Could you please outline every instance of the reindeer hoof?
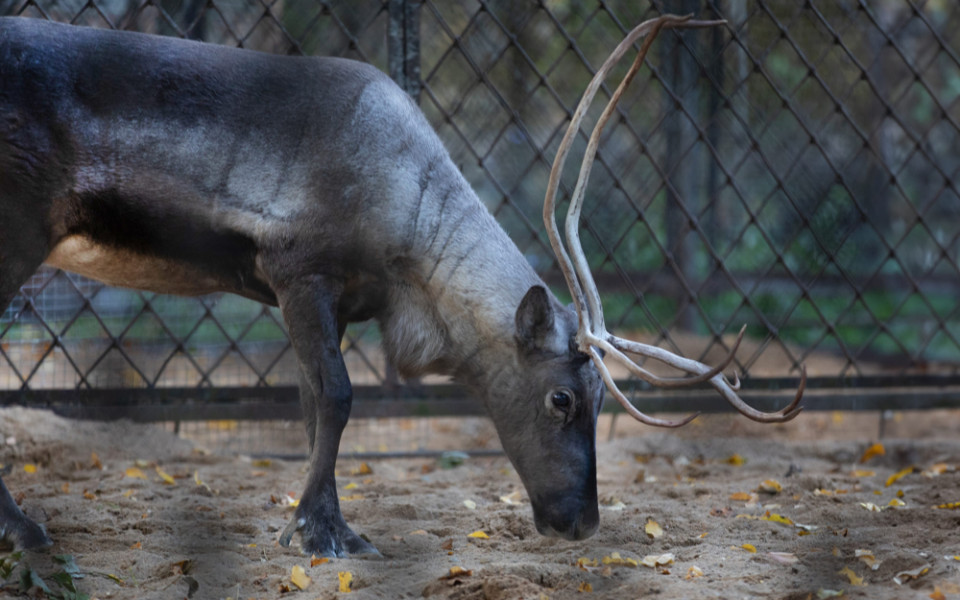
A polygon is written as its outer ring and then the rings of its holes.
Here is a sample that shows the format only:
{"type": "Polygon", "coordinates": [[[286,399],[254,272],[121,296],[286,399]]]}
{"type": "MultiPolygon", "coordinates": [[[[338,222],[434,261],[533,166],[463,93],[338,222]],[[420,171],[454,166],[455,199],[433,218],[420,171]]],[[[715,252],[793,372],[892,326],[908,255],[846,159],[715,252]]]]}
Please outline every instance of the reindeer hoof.
{"type": "Polygon", "coordinates": [[[301,539],[301,550],[303,554],[332,558],[382,558],[381,554],[372,544],[355,533],[343,522],[331,524],[312,517],[295,516],[280,535],[279,544],[285,547],[289,547],[294,534],[299,532],[301,539]]]}

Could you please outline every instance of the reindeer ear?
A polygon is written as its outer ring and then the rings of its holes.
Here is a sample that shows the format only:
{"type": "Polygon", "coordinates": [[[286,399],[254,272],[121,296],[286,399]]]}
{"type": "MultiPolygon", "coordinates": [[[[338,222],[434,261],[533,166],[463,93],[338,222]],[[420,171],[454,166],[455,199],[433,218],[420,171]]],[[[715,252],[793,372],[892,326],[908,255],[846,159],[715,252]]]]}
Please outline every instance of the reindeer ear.
{"type": "Polygon", "coordinates": [[[554,334],[555,314],[547,290],[542,286],[537,285],[530,288],[519,305],[516,314],[516,335],[517,341],[521,348],[532,350],[542,350],[546,348],[549,337],[554,334]]]}

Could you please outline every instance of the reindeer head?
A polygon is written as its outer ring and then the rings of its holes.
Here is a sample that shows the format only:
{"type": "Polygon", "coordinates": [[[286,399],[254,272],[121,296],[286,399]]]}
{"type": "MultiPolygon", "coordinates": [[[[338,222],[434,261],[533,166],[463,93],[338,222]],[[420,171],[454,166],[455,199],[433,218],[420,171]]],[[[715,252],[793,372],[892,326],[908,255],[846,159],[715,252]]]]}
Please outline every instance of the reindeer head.
{"type": "Polygon", "coordinates": [[[516,310],[516,372],[499,378],[525,390],[490,388],[488,400],[498,403],[492,413],[506,452],[513,462],[531,498],[537,528],[541,533],[575,540],[590,536],[598,526],[595,454],[595,431],[605,386],[631,416],[647,424],[669,427],[683,426],[698,415],[675,421],[650,417],[637,410],[619,390],[604,362],[604,357],[624,365],[630,373],[655,386],[674,387],[707,382],[741,413],[759,422],[783,422],[797,416],[806,378],[804,369],[795,399],[779,412],[765,413],[750,407],[737,395],[739,380],[728,381],[722,372],[733,358],[743,334],[743,329],[726,359],[714,368],[658,348],[616,337],[605,329],[599,294],[579,241],[578,230],[585,189],[601,133],[623,92],[638,70],[655,36],[663,28],[716,26],[724,21],[701,22],[668,14],[637,26],[602,65],[586,89],[557,152],[548,184],[543,214],[550,241],[571,292],[574,307],[564,308],[542,287],[533,287],[516,310]],[[563,164],[589,104],[612,67],[638,39],[648,34],[638,56],[603,111],[591,135],[571,200],[565,226],[566,248],[561,240],[555,219],[556,194],[563,164]],[[661,361],[689,375],[676,378],[664,378],[654,375],[628,356],[639,356],[661,361]],[[496,401],[495,396],[509,400],[496,401]]]}

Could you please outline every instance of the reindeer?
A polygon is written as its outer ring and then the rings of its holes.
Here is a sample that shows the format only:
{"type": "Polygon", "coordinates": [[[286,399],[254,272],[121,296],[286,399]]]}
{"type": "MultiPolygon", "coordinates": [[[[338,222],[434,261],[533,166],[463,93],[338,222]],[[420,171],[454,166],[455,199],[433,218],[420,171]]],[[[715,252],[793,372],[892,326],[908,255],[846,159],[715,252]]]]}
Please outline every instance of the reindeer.
{"type": "MultiPolygon", "coordinates": [[[[659,349],[612,336],[604,328],[600,299],[576,234],[587,178],[602,129],[653,40],[651,34],[593,131],[567,217],[565,250],[553,216],[560,171],[589,104],[610,68],[639,38],[664,28],[718,25],[667,15],[635,28],[598,71],[572,119],[551,172],[544,209],[545,225],[574,298],[573,309],[560,304],[473,192],[416,105],[386,76],[367,64],[332,58],[283,57],[157,36],[70,26],[22,18],[0,18],[0,306],[6,307],[26,279],[43,263],[118,286],[190,296],[224,290],[279,307],[299,363],[301,400],[310,446],[310,470],[300,504],[279,540],[286,547],[297,533],[304,553],[331,556],[378,554],[374,546],[351,530],[340,512],[334,472],[340,437],[351,410],[351,385],[339,346],[348,322],[378,320],[389,359],[406,378],[430,373],[449,374],[483,402],[530,497],[536,526],[543,535],[582,540],[598,529],[595,432],[605,386],[633,417],[652,425],[676,428],[694,417],[675,422],[644,416],[617,388],[603,360],[604,354],[655,386],[674,386],[708,382],[743,414],[760,422],[784,422],[798,414],[803,382],[789,406],[769,414],[746,406],[722,372],[737,351],[713,368],[659,349]],[[628,355],[654,358],[691,375],[666,380],[649,373],[628,355]]],[[[38,548],[51,544],[44,527],[25,517],[0,480],[0,532],[19,548],[38,548]]]]}

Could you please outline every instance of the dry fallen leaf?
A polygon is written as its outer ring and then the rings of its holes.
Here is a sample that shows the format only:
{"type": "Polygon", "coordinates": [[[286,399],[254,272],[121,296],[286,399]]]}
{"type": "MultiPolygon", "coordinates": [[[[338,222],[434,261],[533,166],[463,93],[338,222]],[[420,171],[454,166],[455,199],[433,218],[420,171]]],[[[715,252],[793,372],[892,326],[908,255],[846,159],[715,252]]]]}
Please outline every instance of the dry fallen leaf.
{"type": "Polygon", "coordinates": [[[659,524],[651,518],[648,518],[644,528],[646,535],[651,539],[657,539],[663,536],[664,533],[663,530],[659,524]]]}
{"type": "Polygon", "coordinates": [[[857,575],[853,570],[848,567],[845,567],[837,573],[847,577],[851,585],[856,586],[864,586],[863,577],[857,575]]]}
{"type": "Polygon", "coordinates": [[[353,576],[351,572],[342,571],[338,572],[339,590],[342,593],[348,593],[352,592],[353,576]]]}
{"type": "Polygon", "coordinates": [[[499,500],[504,503],[511,505],[518,505],[522,503],[522,493],[518,490],[507,495],[499,497],[499,500]]]}
{"type": "Polygon", "coordinates": [[[909,467],[905,468],[890,476],[886,481],[885,487],[888,487],[900,479],[907,475],[912,473],[917,470],[913,465],[909,467]]]}
{"type": "Polygon", "coordinates": [[[473,575],[472,571],[460,566],[455,565],[449,568],[449,573],[439,578],[442,580],[446,580],[451,579],[458,577],[468,577],[473,575]]]}
{"type": "Polygon", "coordinates": [[[577,591],[582,593],[591,592],[593,591],[592,586],[590,583],[585,582],[581,582],[578,587],[577,591]]]}
{"type": "Polygon", "coordinates": [[[729,499],[735,501],[749,501],[753,499],[754,495],[750,493],[742,492],[732,493],[729,499]]]}
{"type": "Polygon", "coordinates": [[[358,488],[359,486],[360,485],[355,482],[351,482],[344,486],[344,490],[350,490],[358,488]]]}
{"type": "Polygon", "coordinates": [[[468,509],[470,510],[474,510],[478,507],[475,501],[468,499],[463,501],[463,505],[468,509]]]}
{"type": "Polygon", "coordinates": [[[893,580],[899,585],[911,580],[917,579],[931,570],[929,564],[915,569],[904,571],[897,573],[893,580]]]}
{"type": "Polygon", "coordinates": [[[428,535],[427,531],[422,529],[418,529],[410,532],[409,535],[428,535]]]}
{"type": "Polygon", "coordinates": [[[945,595],[937,585],[934,590],[928,597],[932,600],[947,600],[945,595]]]}
{"type": "Polygon", "coordinates": [[[659,555],[649,555],[644,557],[641,562],[644,566],[651,567],[665,566],[673,563],[675,557],[671,552],[659,555]]]}
{"type": "Polygon", "coordinates": [[[604,556],[600,561],[605,565],[622,565],[635,567],[639,567],[639,562],[635,559],[621,557],[620,552],[612,552],[610,556],[604,556]]]}
{"type": "Polygon", "coordinates": [[[859,461],[861,464],[865,463],[871,459],[876,456],[885,456],[885,449],[882,443],[875,443],[867,448],[861,457],[859,461]]]}
{"type": "Polygon", "coordinates": [[[752,544],[746,543],[741,546],[741,548],[751,553],[756,553],[757,551],[756,547],[752,544]]]}
{"type": "Polygon", "coordinates": [[[476,531],[469,534],[468,535],[469,538],[484,539],[489,539],[489,537],[485,532],[481,530],[476,531]]]}
{"type": "Polygon", "coordinates": [[[311,555],[310,566],[313,567],[321,565],[330,562],[330,558],[326,557],[316,557],[315,555],[311,555]]]}
{"type": "Polygon", "coordinates": [[[899,499],[895,498],[890,500],[887,506],[891,508],[901,508],[906,506],[906,503],[899,499]]]}
{"type": "Polygon", "coordinates": [[[776,494],[781,492],[782,488],[781,484],[777,481],[772,479],[767,479],[762,482],[759,487],[757,491],[770,494],[776,494]]]}
{"type": "Polygon", "coordinates": [[[699,567],[695,566],[688,567],[688,570],[685,579],[689,580],[692,579],[703,576],[703,571],[699,567]]]}
{"type": "Polygon", "coordinates": [[[370,466],[366,463],[362,462],[358,467],[350,470],[350,475],[370,475],[374,473],[370,466]]]}
{"type": "Polygon", "coordinates": [[[726,463],[735,466],[741,466],[746,463],[746,459],[738,454],[733,454],[725,460],[726,463]]]}
{"type": "Polygon", "coordinates": [[[871,502],[862,502],[858,504],[865,509],[872,512],[881,512],[882,508],[875,504],[871,502]]]}
{"type": "Polygon", "coordinates": [[[949,502],[951,503],[946,503],[934,506],[939,509],[948,509],[953,510],[960,509],[960,502],[949,502]]]}
{"type": "Polygon", "coordinates": [[[882,561],[877,560],[872,550],[859,549],[855,549],[855,557],[862,561],[867,566],[874,571],[878,570],[882,561]]]}
{"type": "Polygon", "coordinates": [[[130,467],[125,470],[125,475],[126,477],[142,479],[146,480],[147,478],[143,471],[139,468],[135,467],[130,467]]]}
{"type": "Polygon", "coordinates": [[[154,468],[158,476],[162,479],[165,484],[170,485],[176,485],[176,482],[173,477],[164,471],[158,466],[154,468]]]}
{"type": "Polygon", "coordinates": [[[91,452],[91,459],[90,464],[91,468],[94,468],[99,470],[103,470],[103,465],[96,452],[91,452]]]}
{"type": "Polygon", "coordinates": [[[767,552],[767,556],[775,563],[786,565],[792,565],[798,563],[799,561],[795,554],[784,552],[767,552]]]}
{"type": "Polygon", "coordinates": [[[599,561],[596,559],[592,559],[585,557],[579,557],[576,562],[577,566],[582,570],[587,570],[588,567],[595,567],[599,566],[599,561]]]}
{"type": "Polygon", "coordinates": [[[309,576],[307,576],[303,567],[299,565],[292,566],[291,577],[291,581],[295,586],[301,590],[304,590],[311,584],[312,580],[309,576]]]}
{"type": "Polygon", "coordinates": [[[790,526],[794,526],[794,522],[790,519],[781,515],[767,511],[760,519],[790,526]]]}
{"type": "Polygon", "coordinates": [[[23,469],[26,473],[31,474],[35,474],[37,471],[37,466],[33,464],[24,464],[23,469]]]}
{"type": "Polygon", "coordinates": [[[823,589],[823,588],[817,591],[817,598],[820,600],[824,600],[828,598],[834,598],[841,597],[845,594],[844,590],[837,590],[823,589]]]}
{"type": "Polygon", "coordinates": [[[876,475],[876,472],[872,470],[860,469],[855,469],[852,473],[853,476],[859,478],[868,477],[872,477],[876,475]]]}

